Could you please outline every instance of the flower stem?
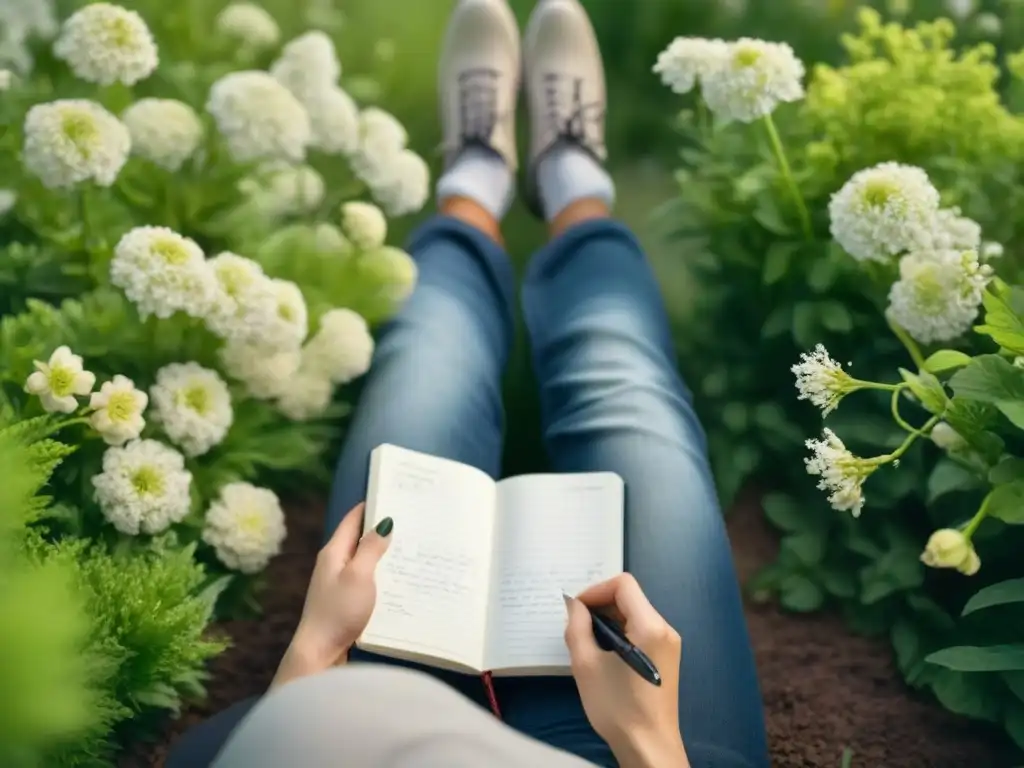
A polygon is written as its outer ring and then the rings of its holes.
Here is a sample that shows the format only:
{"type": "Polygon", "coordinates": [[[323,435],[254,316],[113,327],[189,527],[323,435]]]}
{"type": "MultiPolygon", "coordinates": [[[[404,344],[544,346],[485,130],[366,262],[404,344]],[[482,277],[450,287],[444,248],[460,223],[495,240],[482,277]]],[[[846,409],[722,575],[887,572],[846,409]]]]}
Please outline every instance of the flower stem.
{"type": "Polygon", "coordinates": [[[966,538],[970,540],[987,515],[993,492],[990,492],[985,498],[977,512],[964,529],[963,533],[966,538]]]}
{"type": "Polygon", "coordinates": [[[896,450],[889,454],[880,458],[884,459],[884,463],[890,463],[901,458],[917,439],[927,434],[940,420],[938,416],[933,416],[918,430],[913,430],[896,450]]]}
{"type": "Polygon", "coordinates": [[[813,236],[810,216],[804,200],[798,188],[794,177],[782,142],[772,117],[769,113],[764,118],[764,124],[783,178],[789,190],[800,216],[803,232],[807,240],[812,240],[813,236]]]}
{"type": "Polygon", "coordinates": [[[77,417],[58,422],[51,427],[50,434],[53,434],[70,426],[89,423],[89,417],[77,417]]]}
{"type": "Polygon", "coordinates": [[[897,386],[893,389],[891,401],[891,412],[894,419],[898,425],[909,433],[915,433],[918,431],[902,418],[899,412],[899,399],[902,394],[904,387],[897,386]]]}
{"type": "Polygon", "coordinates": [[[81,220],[82,230],[81,242],[82,250],[88,253],[92,240],[92,231],[89,212],[88,189],[84,184],[78,191],[78,203],[79,215],[81,220]]]}
{"type": "Polygon", "coordinates": [[[892,331],[905,347],[919,371],[923,371],[926,367],[926,362],[920,348],[904,329],[894,322],[887,316],[886,319],[892,331]]]}

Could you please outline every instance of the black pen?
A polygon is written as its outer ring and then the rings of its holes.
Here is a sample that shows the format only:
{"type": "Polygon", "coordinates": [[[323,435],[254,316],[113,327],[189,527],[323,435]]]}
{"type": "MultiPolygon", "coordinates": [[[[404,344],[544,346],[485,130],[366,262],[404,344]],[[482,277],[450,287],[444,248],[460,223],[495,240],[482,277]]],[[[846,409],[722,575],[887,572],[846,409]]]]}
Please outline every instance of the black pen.
{"type": "MultiPolygon", "coordinates": [[[[616,653],[624,662],[644,679],[655,686],[661,686],[662,682],[661,676],[654,664],[646,654],[628,640],[622,627],[617,621],[586,606],[591,615],[593,630],[597,644],[603,650],[616,653]]],[[[563,598],[567,605],[573,598],[563,592],[563,598]]]]}

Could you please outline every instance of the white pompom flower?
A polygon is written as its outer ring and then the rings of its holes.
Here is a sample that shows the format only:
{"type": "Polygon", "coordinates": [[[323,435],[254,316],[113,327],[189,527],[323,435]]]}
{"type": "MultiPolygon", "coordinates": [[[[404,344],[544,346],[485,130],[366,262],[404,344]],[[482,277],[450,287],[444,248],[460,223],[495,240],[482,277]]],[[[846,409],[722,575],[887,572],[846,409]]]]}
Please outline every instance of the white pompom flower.
{"type": "Polygon", "coordinates": [[[217,282],[219,289],[216,301],[205,317],[207,329],[222,339],[241,340],[260,337],[265,326],[272,322],[277,310],[277,298],[271,282],[259,264],[252,260],[230,252],[223,252],[207,262],[217,282]]]}
{"type": "Polygon", "coordinates": [[[297,163],[303,160],[312,135],[309,117],[304,107],[288,89],[266,72],[250,70],[230,73],[216,81],[211,88],[206,108],[214,120],[233,159],[241,163],[265,160],[284,160],[297,163]]]}
{"type": "Polygon", "coordinates": [[[132,441],[121,447],[109,447],[103,455],[102,472],[92,478],[96,499],[106,520],[122,533],[127,535],[156,534],[183,520],[189,514],[191,503],[190,490],[192,475],[185,467],[184,458],[179,452],[156,440],[145,439],[132,441]]]}
{"type": "Polygon", "coordinates": [[[360,113],[358,131],[358,146],[350,159],[353,171],[359,179],[371,187],[379,186],[390,179],[395,159],[401,151],[405,149],[408,141],[408,133],[399,120],[393,115],[379,108],[369,107],[360,113]]]}
{"type": "Polygon", "coordinates": [[[865,502],[862,486],[864,482],[880,465],[876,460],[857,457],[848,450],[842,441],[832,430],[825,428],[821,440],[806,440],[806,446],[813,453],[805,462],[808,474],[819,476],[817,487],[829,494],[829,502],[836,511],[848,511],[855,517],[859,517],[865,502]]]}
{"type": "Polygon", "coordinates": [[[413,151],[407,149],[402,151],[390,161],[385,174],[370,185],[371,193],[389,216],[399,217],[420,211],[430,197],[430,170],[425,160],[413,151]]]}
{"type": "Polygon", "coordinates": [[[982,244],[982,231],[980,225],[972,219],[962,216],[959,207],[937,210],[930,227],[919,233],[919,240],[913,246],[912,250],[979,250],[982,244]]]}
{"type": "Polygon", "coordinates": [[[310,370],[301,367],[289,383],[287,388],[279,397],[276,402],[278,409],[288,418],[294,421],[306,421],[323,415],[330,406],[334,390],[334,386],[330,379],[318,371],[310,370]]]}
{"type": "Polygon", "coordinates": [[[128,129],[113,115],[96,102],[80,99],[65,99],[33,106],[27,113],[24,123],[23,163],[27,171],[38,178],[46,188],[55,189],[67,188],[86,181],[105,187],[112,185],[127,161],[132,146],[128,129]]]}
{"type": "Polygon", "coordinates": [[[242,190],[263,215],[274,218],[301,215],[316,210],[322,202],[326,192],[326,184],[319,172],[307,165],[295,165],[275,163],[261,169],[254,176],[244,180],[240,186],[242,190]]]}
{"type": "Polygon", "coordinates": [[[341,215],[342,231],[356,248],[366,251],[375,249],[384,245],[387,234],[387,220],[382,210],[377,206],[370,203],[354,201],[343,204],[341,208],[341,215]]]}
{"type": "Polygon", "coordinates": [[[264,344],[274,349],[289,349],[301,345],[308,333],[308,309],[301,290],[295,283],[280,279],[272,279],[272,289],[276,303],[276,310],[271,321],[262,336],[264,344]]]}
{"type": "Polygon", "coordinates": [[[205,454],[224,439],[233,422],[233,411],[229,389],[217,372],[191,362],[170,364],[157,371],[156,382],[150,391],[154,419],[158,421],[171,441],[182,448],[186,455],[193,457],[205,454]]]}
{"type": "Polygon", "coordinates": [[[838,244],[856,260],[886,263],[894,256],[929,238],[939,210],[939,194],[922,168],[887,162],[858,172],[832,197],[829,206],[832,234],[838,244]]]}
{"type": "Polygon", "coordinates": [[[157,47],[150,30],[139,14],[117,5],[104,2],[96,2],[84,6],[66,20],[53,47],[54,56],[65,61],[76,76],[85,81],[102,85],[121,83],[130,86],[148,77],[156,68],[159,62],[157,47]]]}
{"type": "Polygon", "coordinates": [[[254,574],[264,569],[272,558],[279,553],[286,536],[285,516],[277,496],[271,491],[241,481],[222,486],[218,497],[207,510],[202,536],[203,540],[213,548],[219,560],[229,568],[248,574],[254,574]]]}
{"type": "Polygon", "coordinates": [[[110,267],[111,282],[123,291],[144,319],[152,314],[164,320],[180,310],[193,317],[202,318],[210,311],[218,294],[217,282],[205,259],[203,252],[195,242],[165,227],[136,227],[124,235],[115,247],[110,267]]]}
{"type": "Polygon", "coordinates": [[[789,45],[748,38],[742,38],[729,44],[719,63],[702,73],[702,94],[709,109],[721,118],[748,123],[771,114],[780,103],[794,102],[804,98],[803,78],[806,70],[789,45]]]}
{"type": "Polygon", "coordinates": [[[363,375],[369,370],[374,350],[374,341],[367,322],[362,316],[350,309],[342,308],[329,311],[321,317],[318,331],[303,349],[303,368],[306,372],[321,374],[335,384],[345,384],[363,375]]]}
{"type": "Polygon", "coordinates": [[[720,39],[710,39],[694,37],[676,37],[659,55],[652,72],[659,75],[663,84],[678,94],[686,94],[703,81],[705,76],[723,65],[729,52],[728,44],[720,39]]]}
{"type": "Polygon", "coordinates": [[[302,99],[309,115],[312,135],[311,146],[323,153],[333,155],[349,155],[356,151],[359,145],[359,110],[355,102],[347,92],[336,86],[330,86],[308,94],[302,99]]]}
{"type": "Polygon", "coordinates": [[[246,2],[235,2],[225,7],[216,17],[215,28],[221,35],[238,41],[244,46],[254,50],[271,48],[279,42],[281,33],[279,26],[273,16],[261,6],[246,2]]]}
{"type": "Polygon", "coordinates": [[[924,344],[955,339],[967,332],[978,316],[985,289],[992,277],[992,267],[980,264],[977,253],[972,250],[962,251],[949,250],[934,252],[916,252],[903,257],[899,263],[900,279],[891,286],[887,315],[916,340],[924,344]]]}
{"type": "Polygon", "coordinates": [[[341,73],[341,66],[333,43],[328,35],[318,29],[305,33],[288,42],[283,48],[280,56],[270,67],[269,73],[301,101],[337,84],[341,73]]]}
{"type": "Polygon", "coordinates": [[[147,394],[137,388],[132,380],[122,375],[115,375],[112,380],[103,384],[98,392],[92,393],[89,405],[91,411],[90,424],[108,445],[119,446],[131,440],[139,437],[145,426],[144,412],[148,404],[149,399],[147,394]]]}
{"type": "Polygon", "coordinates": [[[228,341],[219,352],[220,361],[229,376],[240,383],[250,397],[262,400],[271,400],[282,396],[297,373],[302,359],[301,349],[297,347],[282,349],[268,348],[258,340],[250,342],[228,341]]]}
{"type": "Polygon", "coordinates": [[[179,170],[186,161],[192,157],[202,142],[204,130],[201,120],[191,106],[174,99],[144,98],[128,107],[122,115],[122,120],[131,135],[132,154],[143,158],[166,170],[173,172],[179,170]]]}
{"type": "Polygon", "coordinates": [[[61,346],[54,350],[47,362],[34,361],[35,371],[27,378],[24,388],[25,392],[39,397],[44,410],[50,413],[73,413],[78,407],[78,396],[88,395],[92,390],[95,383],[95,374],[84,369],[82,357],[73,353],[68,346],[61,346]]]}

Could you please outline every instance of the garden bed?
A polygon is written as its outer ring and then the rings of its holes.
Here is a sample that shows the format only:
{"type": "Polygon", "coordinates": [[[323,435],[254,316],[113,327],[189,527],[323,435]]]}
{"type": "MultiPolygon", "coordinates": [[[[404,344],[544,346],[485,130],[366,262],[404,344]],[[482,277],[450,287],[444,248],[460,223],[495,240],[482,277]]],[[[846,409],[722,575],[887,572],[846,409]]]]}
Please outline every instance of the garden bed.
{"type": "MultiPolygon", "coordinates": [[[[878,768],[1007,768],[1013,764],[1010,750],[999,733],[973,725],[908,692],[892,661],[890,647],[886,643],[851,636],[837,617],[825,614],[799,617],[781,612],[775,606],[748,604],[747,615],[760,671],[774,767],[779,768],[836,768],[846,747],[853,751],[853,767],[878,768]]],[[[289,535],[284,551],[270,566],[262,620],[229,623],[222,626],[234,640],[233,647],[213,663],[208,700],[187,710],[181,719],[168,724],[160,742],[141,746],[122,760],[122,768],[162,767],[168,744],[190,725],[237,700],[264,690],[297,622],[306,585],[321,536],[322,508],[319,504],[293,505],[289,510],[289,535]]],[[[745,500],[730,514],[730,528],[739,572],[745,577],[773,558],[777,542],[752,499],[745,500]]]]}

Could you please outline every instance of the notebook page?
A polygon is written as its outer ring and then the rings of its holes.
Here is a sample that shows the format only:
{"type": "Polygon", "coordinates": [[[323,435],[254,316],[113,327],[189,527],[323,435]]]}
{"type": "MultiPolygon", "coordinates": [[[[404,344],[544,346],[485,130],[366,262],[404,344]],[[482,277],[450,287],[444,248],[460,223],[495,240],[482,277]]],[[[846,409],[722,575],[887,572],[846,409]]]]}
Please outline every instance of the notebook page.
{"type": "Polygon", "coordinates": [[[568,667],[569,660],[563,637],[566,619],[562,590],[572,595],[591,585],[623,572],[624,487],[621,479],[612,472],[610,473],[533,475],[507,479],[498,484],[498,508],[495,553],[496,561],[492,580],[487,632],[487,669],[506,669],[518,667],[568,667]]]}
{"type": "Polygon", "coordinates": [[[482,661],[495,509],[495,487],[491,478],[474,467],[386,444],[372,451],[365,527],[367,531],[385,516],[394,518],[392,541],[376,572],[378,596],[374,612],[361,640],[361,644],[432,656],[479,669],[482,661]]]}

